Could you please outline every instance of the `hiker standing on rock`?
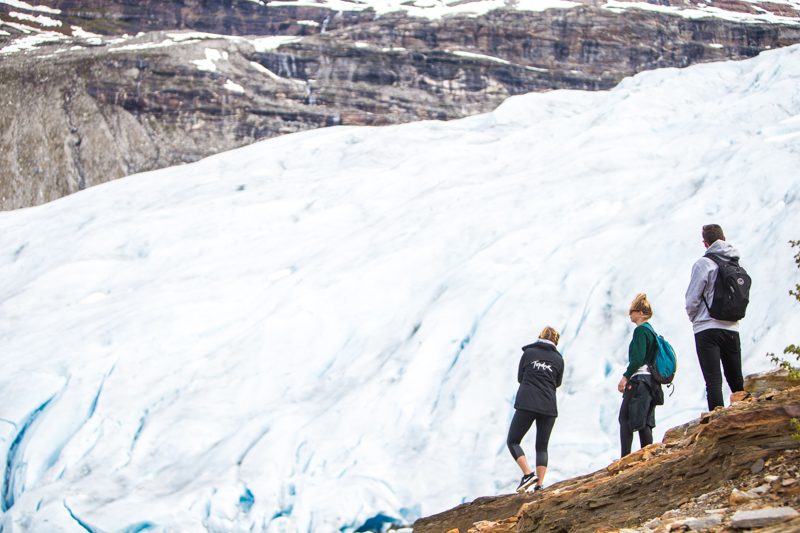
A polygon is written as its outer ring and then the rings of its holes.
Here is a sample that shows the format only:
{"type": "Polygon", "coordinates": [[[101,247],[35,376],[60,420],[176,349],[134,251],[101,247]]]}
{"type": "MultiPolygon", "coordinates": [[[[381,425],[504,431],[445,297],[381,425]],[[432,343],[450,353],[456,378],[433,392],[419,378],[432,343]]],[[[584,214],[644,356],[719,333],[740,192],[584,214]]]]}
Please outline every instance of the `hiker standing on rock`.
{"type": "Polygon", "coordinates": [[[714,223],[702,227],[703,244],[707,250],[704,256],[695,262],[692,269],[691,280],[686,293],[686,311],[692,323],[699,362],[706,385],[707,400],[709,412],[719,406],[723,406],[721,364],[727,383],[733,393],[744,390],[741,363],[741,352],[738,321],[743,317],[749,299],[750,277],[738,264],[740,253],[726,241],[722,228],[714,223]]]}
{"type": "Polygon", "coordinates": [[[621,458],[631,453],[633,432],[639,432],[640,447],[645,447],[653,442],[652,430],[655,426],[655,406],[663,404],[663,392],[660,384],[652,377],[648,366],[654,363],[658,347],[655,333],[648,321],[654,313],[645,293],[640,293],[633,300],[629,309],[629,319],[636,325],[628,352],[628,366],[618,385],[618,391],[624,394],[618,418],[620,428],[621,458]]]}
{"type": "Polygon", "coordinates": [[[550,435],[557,417],[556,388],[561,385],[564,369],[563,359],[556,347],[561,336],[554,328],[547,326],[541,331],[537,342],[523,347],[523,352],[518,369],[518,381],[519,385],[514,406],[515,411],[507,437],[507,445],[513,457],[521,469],[523,474],[516,492],[525,492],[532,484],[535,490],[542,490],[548,463],[548,446],[550,435]],[[531,469],[520,443],[534,422],[536,422],[536,472],[531,469]]]}

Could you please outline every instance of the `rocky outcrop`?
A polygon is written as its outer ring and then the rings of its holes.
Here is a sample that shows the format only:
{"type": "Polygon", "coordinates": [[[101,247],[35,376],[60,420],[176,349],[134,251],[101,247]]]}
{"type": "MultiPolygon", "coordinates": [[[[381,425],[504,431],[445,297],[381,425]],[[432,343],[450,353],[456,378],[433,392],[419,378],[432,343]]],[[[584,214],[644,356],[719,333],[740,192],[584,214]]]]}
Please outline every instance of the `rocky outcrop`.
{"type": "MultiPolygon", "coordinates": [[[[664,67],[682,67],[701,62],[751,57],[763,50],[800,42],[800,15],[792,5],[763,4],[780,12],[789,23],[741,21],[710,17],[697,19],[645,9],[612,9],[588,0],[571,9],[551,9],[541,12],[498,10],[478,16],[454,15],[433,19],[414,18],[402,11],[378,16],[370,9],[336,12],[321,2],[317,8],[282,2],[276,6],[251,0],[158,2],[42,0],[44,13],[0,3],[0,21],[15,21],[1,26],[0,39],[14,44],[0,45],[0,78],[4,81],[0,107],[0,210],[39,204],[95,184],[130,174],[181,163],[278,135],[332,125],[384,125],[426,119],[451,119],[491,110],[510,95],[555,89],[603,90],[642,70],[664,67]],[[224,33],[218,37],[156,31],[134,37],[85,36],[77,27],[113,35],[169,27],[224,33]],[[237,34],[297,36],[296,40],[269,44],[237,34]],[[16,39],[25,33],[21,21],[50,41],[47,45],[16,39]]],[[[730,12],[753,10],[754,3],[730,0],[724,4],[730,12]]]]}
{"type": "Polygon", "coordinates": [[[756,395],[760,395],[773,390],[782,390],[791,388],[799,384],[790,377],[788,369],[780,368],[773,371],[767,372],[760,374],[749,376],[745,383],[745,399],[747,394],[756,395]]]}
{"type": "MultiPolygon", "coordinates": [[[[651,445],[622,459],[595,473],[559,483],[537,493],[482,498],[437,515],[418,520],[414,525],[414,533],[521,532],[607,532],[619,529],[662,532],[680,530],[726,531],[731,527],[762,527],[769,531],[800,531],[800,442],[790,421],[800,417],[800,384],[782,390],[769,389],[735,403],[731,407],[704,414],[698,419],[668,431],[662,442],[651,445]]],[[[749,391],[759,388],[754,382],[771,380],[763,377],[749,377],[749,391]]]]}

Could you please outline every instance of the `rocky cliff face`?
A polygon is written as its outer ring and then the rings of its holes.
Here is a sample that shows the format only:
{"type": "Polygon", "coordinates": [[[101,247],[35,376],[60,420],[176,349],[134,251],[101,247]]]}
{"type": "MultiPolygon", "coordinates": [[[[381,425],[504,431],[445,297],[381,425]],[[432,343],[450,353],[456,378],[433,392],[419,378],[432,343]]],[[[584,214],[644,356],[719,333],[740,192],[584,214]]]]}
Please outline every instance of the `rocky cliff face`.
{"type": "Polygon", "coordinates": [[[689,18],[686,14],[631,8],[635,3],[602,4],[588,0],[569,8],[538,12],[501,9],[482,14],[419,18],[402,11],[379,15],[371,8],[337,12],[322,2],[315,8],[292,2],[212,1],[153,2],[48,0],[27,10],[0,2],[0,77],[4,86],[0,107],[0,209],[10,209],[38,204],[117,177],[184,162],[277,135],[337,124],[370,125],[393,124],[423,119],[450,119],[491,110],[510,95],[554,89],[606,89],[638,71],[669,66],[681,67],[700,62],[751,57],[762,50],[800,42],[800,8],[796,5],[729,1],[717,8],[726,17],[689,18]],[[216,36],[161,31],[174,28],[208,31],[223,34],[216,36]],[[293,40],[257,39],[251,35],[292,36],[293,40]],[[118,35],[150,31],[136,37],[118,35]]]}
{"type": "Polygon", "coordinates": [[[730,407],[703,414],[700,418],[667,432],[662,442],[653,444],[622,459],[595,473],[562,482],[536,493],[482,498],[437,515],[419,520],[414,524],[414,533],[609,532],[729,531],[744,529],[775,532],[800,531],[800,440],[791,436],[797,432],[791,421],[800,417],[800,385],[785,378],[776,379],[774,374],[748,377],[746,387],[750,392],[730,407]]]}

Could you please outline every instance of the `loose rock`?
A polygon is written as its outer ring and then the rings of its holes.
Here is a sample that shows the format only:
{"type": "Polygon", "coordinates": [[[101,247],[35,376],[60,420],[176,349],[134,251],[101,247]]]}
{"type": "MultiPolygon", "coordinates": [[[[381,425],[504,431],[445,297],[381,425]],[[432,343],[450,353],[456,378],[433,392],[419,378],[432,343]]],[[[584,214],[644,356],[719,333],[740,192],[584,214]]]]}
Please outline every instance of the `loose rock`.
{"type": "Polygon", "coordinates": [[[759,495],[749,491],[743,491],[734,488],[731,492],[729,499],[730,504],[735,506],[758,498],[759,495]]]}
{"type": "Polygon", "coordinates": [[[731,394],[731,403],[739,402],[747,399],[750,395],[748,392],[744,391],[741,391],[731,394]]]}
{"type": "Polygon", "coordinates": [[[659,518],[655,518],[645,523],[644,526],[645,527],[649,529],[655,529],[661,526],[663,521],[659,518]]]}
{"type": "Polygon", "coordinates": [[[692,517],[681,520],[673,524],[673,530],[675,525],[688,527],[689,530],[696,531],[721,525],[722,521],[722,515],[711,515],[704,517],[692,517]]]}
{"type": "Polygon", "coordinates": [[[741,529],[763,527],[769,526],[793,519],[800,516],[800,514],[791,507],[780,507],[776,508],[766,508],[749,511],[739,511],[734,514],[731,520],[732,527],[741,529]]]}
{"type": "Polygon", "coordinates": [[[749,492],[760,495],[762,495],[770,491],[770,485],[768,484],[764,484],[750,490],[749,492]]]}

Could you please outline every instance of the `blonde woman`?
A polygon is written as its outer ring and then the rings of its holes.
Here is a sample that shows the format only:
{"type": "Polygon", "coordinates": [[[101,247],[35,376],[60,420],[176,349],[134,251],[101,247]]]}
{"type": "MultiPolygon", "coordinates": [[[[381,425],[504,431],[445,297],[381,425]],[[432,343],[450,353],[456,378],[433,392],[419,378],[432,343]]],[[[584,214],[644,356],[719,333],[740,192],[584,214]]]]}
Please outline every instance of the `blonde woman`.
{"type": "Polygon", "coordinates": [[[518,369],[518,380],[519,386],[515,401],[515,411],[507,437],[507,445],[513,457],[522,471],[523,475],[516,492],[523,492],[533,485],[535,490],[542,490],[548,463],[548,446],[550,435],[557,417],[556,388],[561,385],[564,369],[563,358],[556,348],[561,334],[548,325],[542,330],[537,341],[522,348],[523,352],[518,369]],[[536,453],[535,472],[531,469],[524,452],[520,445],[521,441],[532,425],[536,421],[536,434],[535,447],[536,453]]]}
{"type": "Polygon", "coordinates": [[[655,426],[655,406],[663,404],[663,392],[660,384],[653,379],[647,366],[654,363],[657,347],[655,332],[648,322],[654,313],[645,293],[639,293],[633,300],[629,309],[629,319],[636,325],[628,351],[628,365],[618,385],[618,391],[624,395],[618,418],[620,425],[621,458],[631,453],[633,432],[638,432],[641,448],[653,443],[652,430],[655,426]]]}

